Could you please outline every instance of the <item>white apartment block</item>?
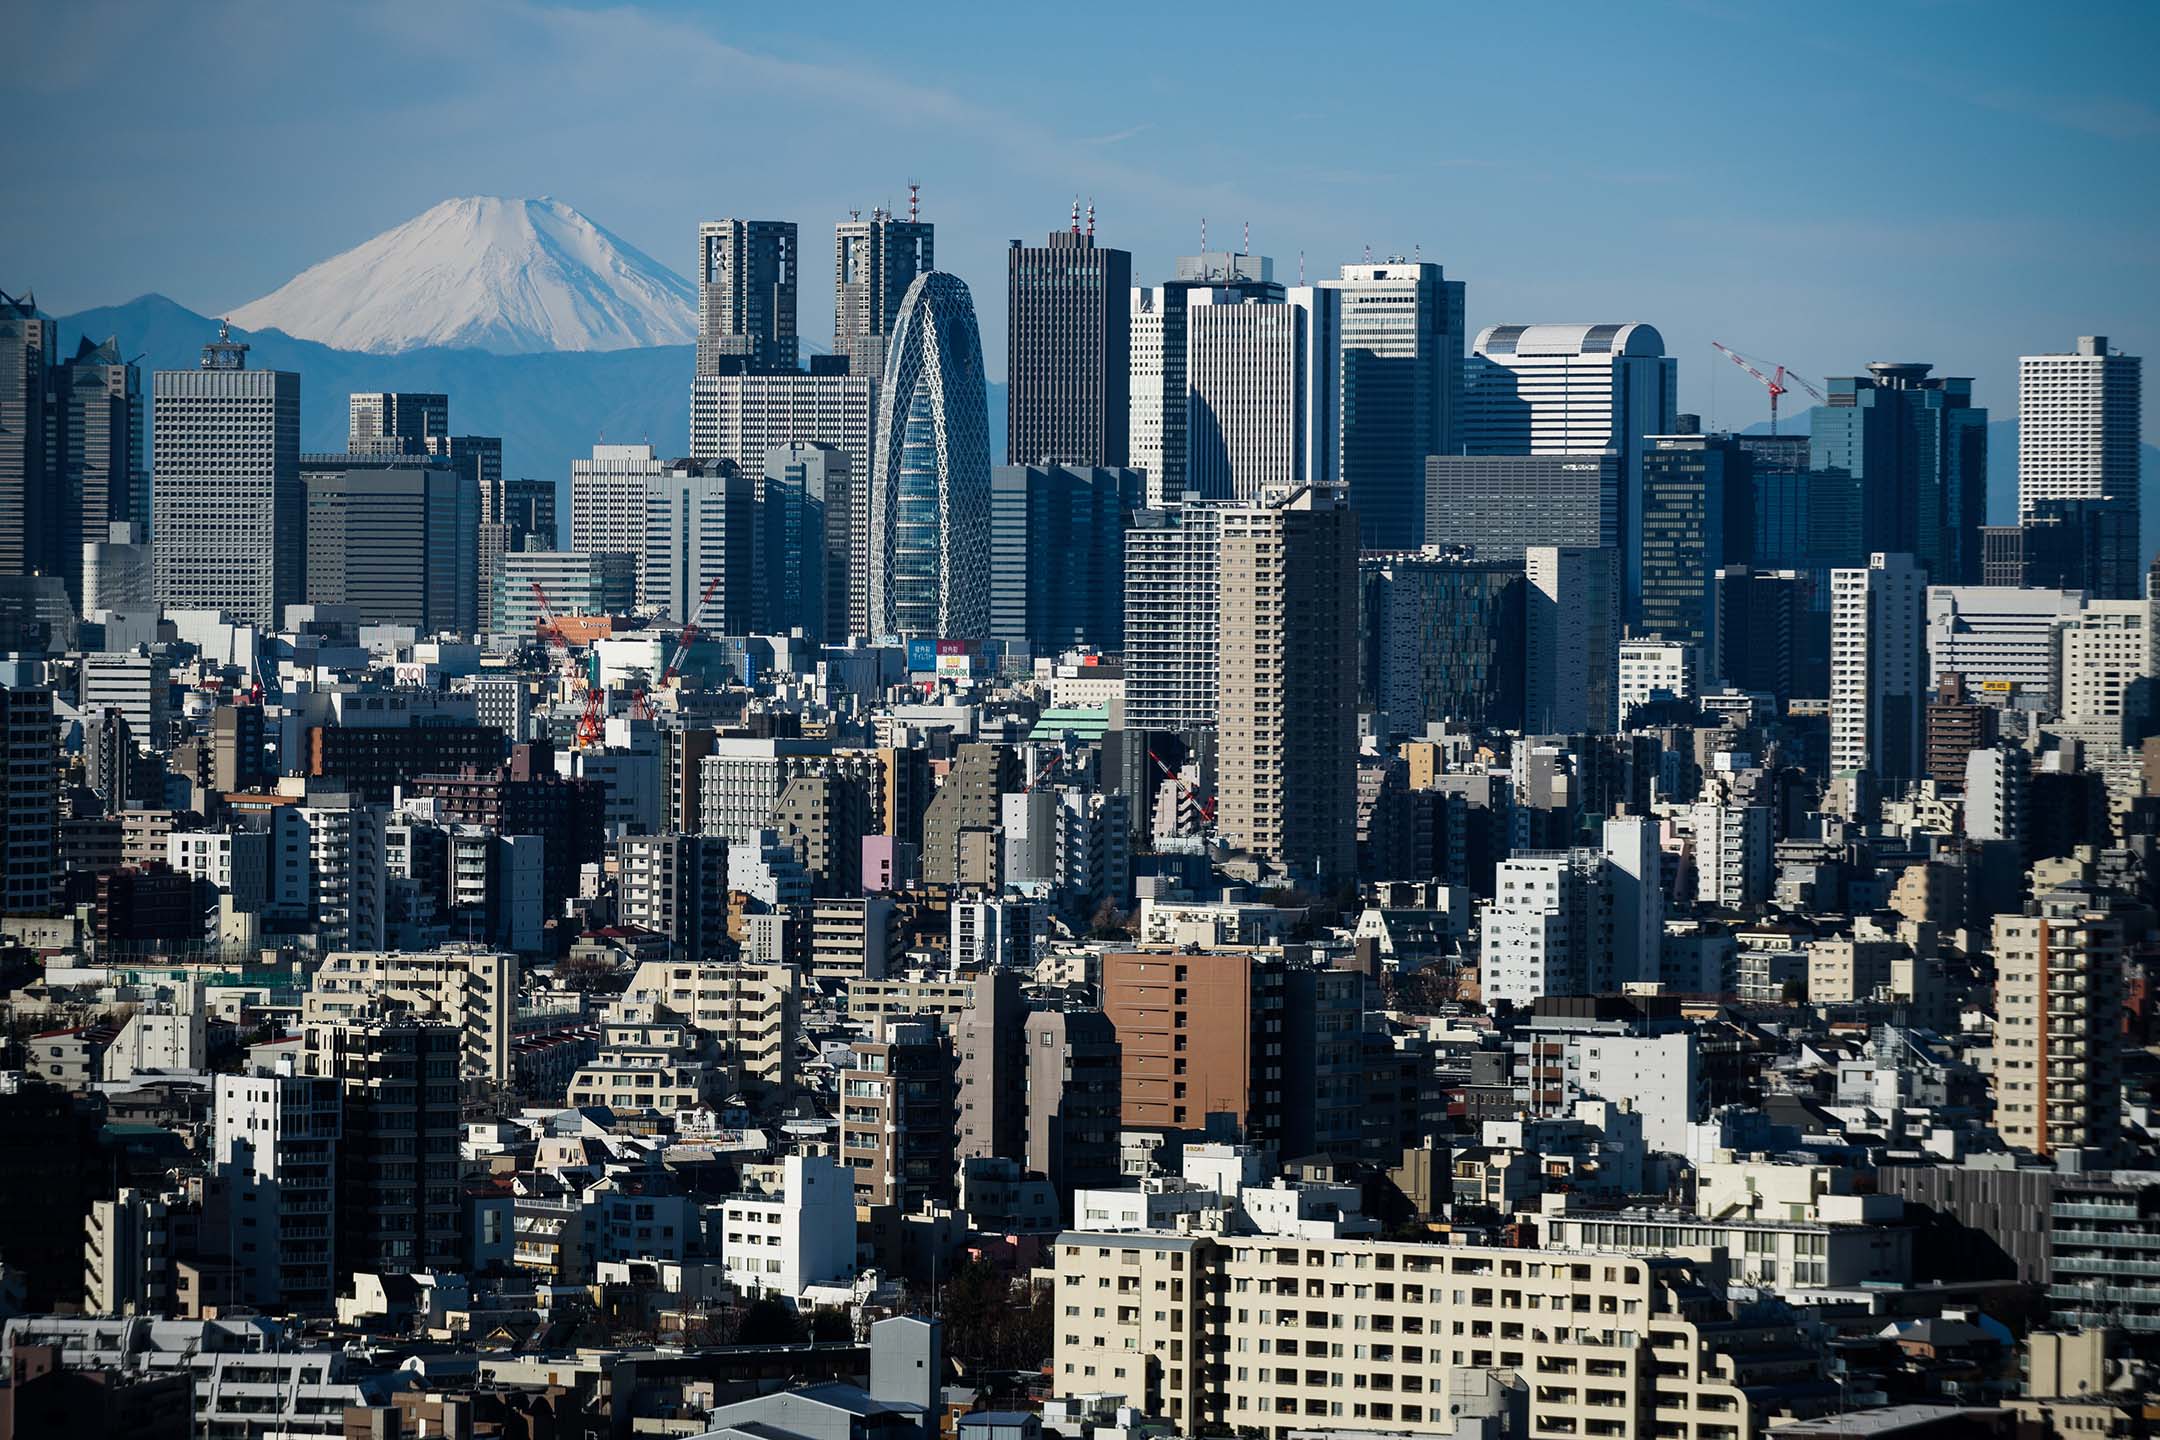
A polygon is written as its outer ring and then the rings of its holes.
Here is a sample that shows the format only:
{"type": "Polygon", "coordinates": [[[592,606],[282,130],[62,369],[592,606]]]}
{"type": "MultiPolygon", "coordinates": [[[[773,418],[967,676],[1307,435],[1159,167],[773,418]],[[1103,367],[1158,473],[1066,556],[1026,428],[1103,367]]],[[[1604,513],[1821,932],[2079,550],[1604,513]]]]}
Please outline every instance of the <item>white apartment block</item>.
{"type": "Polygon", "coordinates": [[[1771,811],[1765,806],[1699,803],[1691,807],[1698,902],[1733,909],[1760,903],[1768,898],[1771,878],[1771,811]]]}
{"type": "Polygon", "coordinates": [[[2080,336],[2072,352],[2019,357],[2019,520],[2029,518],[2037,501],[2052,499],[2109,499],[2123,501],[2135,514],[2139,501],[2142,410],[2141,358],[2109,352],[2106,336],[2080,336]]]}
{"type": "Polygon", "coordinates": [[[80,707],[85,713],[108,707],[125,717],[131,738],[138,749],[163,751],[171,742],[170,703],[171,676],[169,663],[163,655],[127,652],[103,652],[83,655],[81,662],[80,707]]]}
{"type": "Polygon", "coordinates": [[[1867,567],[1832,570],[1830,649],[1831,771],[1866,771],[1879,777],[1914,778],[1923,768],[1924,642],[1925,575],[1910,555],[1876,553],[1867,567]]]}
{"type": "Polygon", "coordinates": [[[1653,1413],[1689,1440],[1745,1440],[1751,1431],[1750,1411],[1732,1360],[1713,1351],[1687,1312],[1703,1274],[1688,1261],[1359,1239],[1094,1233],[1075,1230],[1055,1242],[1055,1394],[1116,1393],[1185,1434],[1244,1432],[1285,1440],[1295,1431],[1360,1428],[1395,1435],[1452,1435],[1458,1422],[1446,1400],[1457,1371],[1490,1370],[1517,1376],[1531,1388],[1527,1440],[1637,1436],[1640,1416],[1653,1413]]]}
{"type": "Polygon", "coordinates": [[[308,893],[319,943],[326,948],[379,951],[387,946],[387,865],[384,811],[350,795],[317,795],[294,809],[305,829],[308,861],[308,893]]]}
{"type": "Polygon", "coordinates": [[[1142,512],[1125,531],[1124,604],[1125,722],[1129,728],[1175,730],[1215,727],[1218,698],[1220,626],[1219,588],[1221,504],[1185,504],[1169,510],[1142,512]]]}
{"type": "Polygon", "coordinates": [[[767,1295],[796,1298],[811,1286],[845,1285],[855,1278],[856,1216],[852,1171],[830,1157],[793,1155],[785,1158],[778,1187],[774,1193],[733,1196],[722,1204],[718,1225],[721,1232],[721,1256],[729,1281],[746,1296],[767,1295]]]}
{"type": "Polygon", "coordinates": [[[243,1301],[262,1308],[328,1312],[335,1298],[334,1233],[337,1151],[342,1132],[341,1094],[336,1079],[283,1072],[216,1076],[213,1103],[212,1180],[225,1188],[236,1230],[254,1237],[236,1256],[236,1284],[243,1301]]]}
{"type": "Polygon", "coordinates": [[[2138,684],[2153,675],[2150,600],[2100,600],[2089,603],[2077,616],[2058,621],[2061,728],[2097,746],[2121,746],[2147,703],[2138,684]]]}
{"type": "Polygon", "coordinates": [[[1618,711],[1623,722],[1634,707],[1645,704],[1660,693],[1681,700],[1693,699],[1699,688],[1699,654],[1693,645],[1653,641],[1623,641],[1618,652],[1618,711]]]}

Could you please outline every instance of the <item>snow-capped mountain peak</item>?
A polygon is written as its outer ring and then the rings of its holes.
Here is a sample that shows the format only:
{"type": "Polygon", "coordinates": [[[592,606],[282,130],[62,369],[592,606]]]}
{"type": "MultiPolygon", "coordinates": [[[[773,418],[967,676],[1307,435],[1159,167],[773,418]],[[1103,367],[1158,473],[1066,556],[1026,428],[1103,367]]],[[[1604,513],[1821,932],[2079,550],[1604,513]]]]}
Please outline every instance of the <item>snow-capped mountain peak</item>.
{"type": "Polygon", "coordinates": [[[343,349],[387,354],[432,346],[470,347],[501,354],[614,349],[687,343],[695,339],[694,287],[688,281],[551,196],[529,199],[479,196],[449,199],[356,247],[310,267],[276,290],[231,312],[231,323],[250,330],[273,329],[343,349]]]}

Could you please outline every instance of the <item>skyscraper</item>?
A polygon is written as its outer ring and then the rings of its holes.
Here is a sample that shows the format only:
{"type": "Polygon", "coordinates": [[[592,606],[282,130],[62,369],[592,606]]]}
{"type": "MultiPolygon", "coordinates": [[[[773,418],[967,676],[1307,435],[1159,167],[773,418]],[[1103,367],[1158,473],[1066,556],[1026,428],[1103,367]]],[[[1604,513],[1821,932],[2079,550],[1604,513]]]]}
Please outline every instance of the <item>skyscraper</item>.
{"type": "Polygon", "coordinates": [[[306,493],[307,599],[316,604],[344,604],[356,607],[363,623],[412,625],[423,635],[446,631],[468,636],[475,631],[480,580],[477,563],[481,489],[472,476],[421,456],[378,452],[375,456],[309,457],[302,467],[306,493]],[[397,464],[340,463],[370,459],[408,461],[397,464]]]}
{"type": "Polygon", "coordinates": [[[145,405],[139,368],[121,356],[116,336],[96,345],[83,336],[73,357],[62,364],[53,379],[56,422],[52,438],[59,472],[57,493],[77,516],[71,541],[77,546],[105,541],[114,522],[134,522],[148,529],[150,502],[144,440],[145,405]]]}
{"type": "Polygon", "coordinates": [[[1147,502],[1152,508],[1175,504],[1181,499],[1187,469],[1186,406],[1187,317],[1194,292],[1209,292],[1203,299],[1282,301],[1285,289],[1273,280],[1271,259],[1239,252],[1209,252],[1177,259],[1174,279],[1158,287],[1132,289],[1130,316],[1130,420],[1128,442],[1131,465],[1147,474],[1147,502]]]}
{"type": "Polygon", "coordinates": [[[867,533],[868,627],[872,634],[975,638],[988,634],[990,464],[981,347],[973,303],[964,282],[944,272],[929,272],[912,284],[901,308],[879,396],[867,533]]]}
{"type": "Polygon", "coordinates": [[[1218,712],[1219,764],[1218,825],[1226,842],[1318,878],[1354,877],[1358,594],[1358,533],[1356,516],[1338,487],[1303,486],[1221,511],[1218,712]]]}
{"type": "Polygon", "coordinates": [[[1618,552],[1606,548],[1535,546],[1525,551],[1526,592],[1525,729],[1530,734],[1608,733],[1617,726],[1617,651],[1622,630],[1618,552]]]}
{"type": "Polygon", "coordinates": [[[855,534],[856,485],[848,454],[833,444],[795,442],[773,447],[766,456],[761,497],[762,627],[778,633],[799,625],[814,640],[836,644],[849,637],[853,591],[861,586],[855,534]]]}
{"type": "Polygon", "coordinates": [[[1367,549],[1402,548],[1422,544],[1426,514],[1423,491],[1426,456],[1460,453],[1460,401],[1463,375],[1465,285],[1445,279],[1439,263],[1394,260],[1342,266],[1339,279],[1321,284],[1340,295],[1341,359],[1341,476],[1360,519],[1367,549]]]}
{"type": "Polygon", "coordinates": [[[221,325],[218,340],[204,347],[198,370],[156,372],[154,379],[154,564],[158,602],[168,608],[216,608],[233,621],[275,628],[284,606],[303,598],[306,532],[305,488],[299,469],[300,377],[297,373],[246,369],[247,344],[231,340],[228,328],[221,325]]]}
{"type": "Polygon", "coordinates": [[[1716,618],[1715,576],[1723,566],[1749,562],[1753,536],[1753,495],[1749,454],[1725,436],[1651,436],[1643,460],[1643,556],[1639,632],[1713,653],[1716,618]]]}
{"type": "Polygon", "coordinates": [[[1520,729],[1523,723],[1526,578],[1521,560],[1488,559],[1428,546],[1419,551],[1363,553],[1360,563],[1361,698],[1386,714],[1397,732],[1416,735],[1437,722],[1454,722],[1475,729],[1520,729]]]}
{"type": "Polygon", "coordinates": [[[1008,395],[1006,459],[1012,463],[1058,462],[1118,466],[1127,464],[1130,409],[1129,310],[1130,252],[1096,246],[1091,205],[1084,233],[1076,201],[1070,231],[1052,232],[1040,248],[1011,240],[1008,253],[1008,395]]]}
{"type": "Polygon", "coordinates": [[[1831,576],[1830,763],[1831,772],[1859,771],[1892,781],[1919,777],[1923,764],[1923,706],[1926,695],[1925,598],[1927,577],[1909,554],[1877,553],[1866,568],[1840,568],[1831,576]]]}
{"type": "Polygon", "coordinates": [[[679,461],[642,480],[646,516],[642,527],[639,605],[686,624],[703,602],[702,630],[715,635],[744,635],[756,628],[760,561],[756,492],[758,481],[728,462],[679,461]]]}
{"type": "Polygon", "coordinates": [[[905,221],[887,210],[873,208],[865,220],[858,211],[836,226],[835,315],[834,354],[845,359],[848,373],[875,379],[882,374],[891,335],[905,294],[917,276],[935,269],[934,225],[918,219],[912,199],[905,221]]]}
{"type": "Polygon", "coordinates": [[[1553,454],[1615,449],[1620,455],[1619,523],[1625,590],[1631,606],[1640,593],[1641,521],[1641,461],[1647,436],[1673,433],[1677,411],[1677,360],[1665,356],[1662,337],[1654,327],[1640,323],[1508,325],[1488,327],[1480,333],[1465,368],[1463,434],[1466,453],[1473,455],[1553,454]]]}
{"type": "Polygon", "coordinates": [[[1229,292],[1195,291],[1187,295],[1186,420],[1187,470],[1183,489],[1190,498],[1252,500],[1272,489],[1337,482],[1340,439],[1339,293],[1331,290],[1304,287],[1289,290],[1280,304],[1229,292]]]}
{"type": "Polygon", "coordinates": [[[1123,544],[1126,518],[1138,508],[1145,477],[1133,469],[1058,465],[1010,465],[997,467],[992,474],[990,635],[1039,656],[1056,654],[1063,646],[1088,645],[1115,652],[1122,648],[1123,544]]]}
{"type": "Polygon", "coordinates": [[[557,543],[557,485],[552,481],[529,479],[504,480],[499,475],[499,461],[492,479],[483,473],[480,482],[480,520],[476,544],[476,572],[479,588],[476,610],[477,623],[482,631],[494,630],[493,590],[505,555],[528,549],[553,550],[557,543]]]}
{"type": "Polygon", "coordinates": [[[2137,506],[2142,395],[2141,358],[2110,351],[2105,336],[2079,336],[2073,352],[2020,356],[2019,425],[2019,519],[2030,517],[2037,501],[2050,498],[2114,500],[2137,506]]]}
{"type": "Polygon", "coordinates": [[[659,581],[647,582],[643,572],[649,523],[648,494],[650,482],[664,475],[668,468],[649,444],[594,444],[591,459],[572,460],[570,550],[589,553],[618,552],[638,556],[639,578],[636,604],[652,609],[660,605],[653,592],[659,581]]]}
{"type": "Polygon", "coordinates": [[[1218,503],[1188,502],[1180,507],[1136,512],[1124,538],[1123,658],[1126,669],[1125,725],[1132,730],[1189,731],[1214,727],[1217,713],[1219,618],[1220,520],[1225,507],[1218,503]]]}
{"type": "MultiPolygon", "coordinates": [[[[1914,557],[1933,584],[1977,584],[1981,578],[1981,529],[1986,517],[1986,411],[1972,406],[1970,378],[1929,377],[1930,364],[1874,362],[1867,376],[1831,377],[1824,382],[1830,400],[1812,412],[1811,456],[1814,470],[1841,472],[1854,486],[1856,531],[1834,544],[1834,559],[1857,569],[1862,555],[1901,553],[1914,557]]],[[[1810,525],[1830,544],[1822,523],[1810,525]]]]}
{"type": "MultiPolygon", "coordinates": [[[[2072,353],[2021,356],[2019,400],[2019,520],[2028,526],[2048,513],[2072,530],[2100,537],[2090,570],[2080,580],[2098,598],[2127,599],[2139,596],[2141,578],[2135,538],[2139,530],[2142,405],[2141,358],[2109,351],[2106,336],[2080,336],[2072,353]],[[2110,523],[2108,514],[2124,517],[2110,523]]],[[[2064,584],[2060,576],[2039,583],[2064,584]]]]}
{"type": "Polygon", "coordinates": [[[348,450],[355,454],[387,453],[412,455],[449,452],[448,395],[437,393],[397,392],[354,392],[348,396],[348,450]]]}
{"type": "Polygon", "coordinates": [[[699,228],[697,375],[704,376],[730,371],[794,370],[798,363],[797,321],[798,231],[795,222],[729,219],[702,223],[699,228]]]}
{"type": "Polygon", "coordinates": [[[1428,544],[1467,549],[1483,560],[1519,560],[1530,546],[1554,545],[1620,548],[1621,456],[1616,449],[1578,453],[1428,457],[1425,467],[1426,538],[1428,544]]]}
{"type": "Polygon", "coordinates": [[[38,313],[33,297],[15,297],[0,291],[0,575],[51,573],[56,545],[57,506],[48,453],[48,404],[57,337],[54,322],[38,313]]]}

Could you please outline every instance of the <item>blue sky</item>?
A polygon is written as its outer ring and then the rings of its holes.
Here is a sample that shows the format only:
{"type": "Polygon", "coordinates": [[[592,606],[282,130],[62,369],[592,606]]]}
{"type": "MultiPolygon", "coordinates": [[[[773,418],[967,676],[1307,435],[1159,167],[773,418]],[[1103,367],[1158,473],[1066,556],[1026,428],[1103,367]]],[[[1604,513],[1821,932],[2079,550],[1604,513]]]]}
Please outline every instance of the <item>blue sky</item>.
{"type": "Polygon", "coordinates": [[[157,289],[200,311],[229,308],[451,194],[557,195],[655,256],[687,272],[697,220],[731,214],[797,218],[806,233],[804,333],[830,333],[825,228],[851,208],[898,200],[920,179],[942,262],[975,288],[992,372],[1002,374],[1004,242],[1062,224],[1075,193],[1095,199],[1100,236],[1135,251],[1137,275],[1155,281],[1196,244],[1203,216],[1218,247],[1250,222],[1253,247],[1317,278],[1344,260],[1416,250],[1468,284],[1471,323],[1647,319],[1681,359],[1684,404],[1732,425],[1764,417],[1762,393],[1709,349],[1713,338],[1819,377],[1890,357],[1975,376],[1982,404],[2014,414],[2014,356],[2098,331],[2138,354],[2160,342],[2159,6],[2141,5],[1635,3],[1384,7],[961,6],[869,4],[569,6],[498,0],[350,4],[72,2],[11,7],[16,64],[0,97],[0,150],[12,182],[0,218],[0,287],[29,288],[56,314],[157,289]]]}

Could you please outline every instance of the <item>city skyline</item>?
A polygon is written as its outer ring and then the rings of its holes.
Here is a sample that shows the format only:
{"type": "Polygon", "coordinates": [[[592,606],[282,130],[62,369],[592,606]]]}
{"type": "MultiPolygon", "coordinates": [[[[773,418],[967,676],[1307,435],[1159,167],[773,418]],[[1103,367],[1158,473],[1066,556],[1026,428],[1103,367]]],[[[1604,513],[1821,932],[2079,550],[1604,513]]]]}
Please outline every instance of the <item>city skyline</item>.
{"type": "MultiPolygon", "coordinates": [[[[1102,241],[1134,252],[1134,284],[1161,283],[1178,255],[1238,244],[1274,256],[1284,281],[1327,279],[1364,256],[1419,255],[1469,283],[1469,325],[1639,320],[1657,325],[1682,363],[1681,406],[1736,429],[1768,414],[1762,390],[1708,348],[1714,338],[1821,379],[1882,359],[1926,358],[1942,373],[1974,375],[1977,402],[2009,414],[2018,355],[2062,347],[2066,335],[2104,332],[2134,354],[2149,348],[2160,294],[2133,240],[2156,216],[2150,191],[2109,177],[2151,171],[2160,125],[2133,68],[2153,17],[2122,7],[2037,19],[2002,9],[1981,26],[1935,27],[1924,9],[1870,16],[1870,45],[1844,44],[1835,25],[1765,41],[1751,12],[1679,6],[1621,19],[1583,10],[1531,21],[1445,13],[1403,23],[1462,56],[1442,114],[1408,68],[1429,46],[1352,44],[1303,52],[1290,103],[1253,108],[1238,89],[1302,22],[1287,15],[1223,33],[1207,67],[1136,61],[1112,24],[1097,38],[1060,36],[1060,62],[1088,75],[1104,124],[1074,106],[1044,111],[1016,75],[1042,38],[1027,17],[908,30],[866,12],[843,38],[802,36],[748,14],[717,21],[674,7],[593,11],[504,2],[440,16],[429,44],[470,40],[471,65],[454,101],[401,77],[411,41],[360,11],[276,15],[211,7],[197,26],[122,5],[119,26],[31,13],[28,51],[49,58],[0,104],[22,136],[35,115],[70,105],[72,120],[15,158],[17,173],[52,202],[0,218],[0,249],[56,315],[154,290],[208,314],[230,309],[453,194],[559,194],[683,276],[692,275],[697,224],[734,213],[794,219],[821,254],[825,229],[855,209],[903,205],[912,179],[943,242],[938,261],[980,295],[990,377],[1005,375],[1001,250],[1093,197],[1102,241]],[[1619,106],[1597,85],[1545,90],[1534,114],[1512,100],[1528,76],[1578,65],[1666,67],[1689,56],[1700,80],[1674,95],[1651,79],[1619,106]],[[582,106],[608,74],[665,61],[728,73],[717,114],[681,86],[582,106]],[[366,116],[292,87],[329,54],[377,61],[366,116]],[[147,207],[202,244],[145,246],[140,227],[71,234],[55,218],[122,204],[147,207]],[[827,96],[741,147],[727,116],[776,94],[827,96]],[[118,84],[150,111],[186,104],[193,119],[170,134],[145,132],[136,110],[75,105],[118,84]],[[267,162],[258,180],[208,158],[252,133],[267,162]],[[1863,270],[1852,257],[1888,253],[1916,260],[1863,270]],[[1236,116],[1241,144],[1198,116],[1236,116]],[[1761,65],[1766,42],[1790,54],[1790,67],[1761,65]],[[202,75],[250,76],[224,92],[202,75]]],[[[803,286],[800,332],[818,349],[832,332],[829,291],[803,286]]]]}

